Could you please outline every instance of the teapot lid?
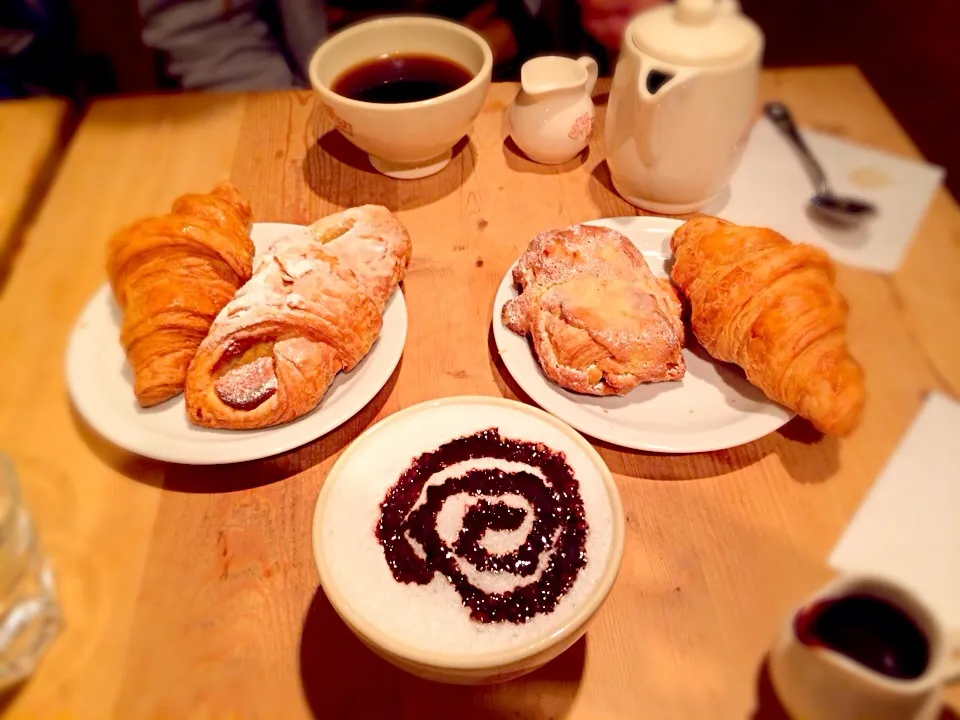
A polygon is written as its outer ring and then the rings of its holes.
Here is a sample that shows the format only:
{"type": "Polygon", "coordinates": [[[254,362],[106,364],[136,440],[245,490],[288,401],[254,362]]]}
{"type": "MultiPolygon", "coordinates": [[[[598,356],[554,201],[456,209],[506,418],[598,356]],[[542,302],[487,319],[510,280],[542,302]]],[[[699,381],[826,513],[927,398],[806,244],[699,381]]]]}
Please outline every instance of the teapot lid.
{"type": "Polygon", "coordinates": [[[642,51],[657,59],[687,65],[705,66],[721,64],[757,54],[762,46],[763,38],[760,29],[740,12],[737,0],[676,0],[676,2],[662,5],[642,13],[632,22],[629,34],[634,44],[642,51]]]}

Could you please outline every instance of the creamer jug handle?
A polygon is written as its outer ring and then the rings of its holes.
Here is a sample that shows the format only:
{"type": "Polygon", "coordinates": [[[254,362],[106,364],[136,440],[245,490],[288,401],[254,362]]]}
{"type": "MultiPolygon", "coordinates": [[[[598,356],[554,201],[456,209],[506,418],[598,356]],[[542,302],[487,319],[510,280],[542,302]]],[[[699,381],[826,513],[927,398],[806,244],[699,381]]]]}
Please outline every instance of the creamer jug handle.
{"type": "Polygon", "coordinates": [[[592,94],[596,82],[598,78],[599,70],[597,62],[593,57],[585,55],[575,61],[582,66],[587,72],[587,80],[585,88],[588,95],[592,94]]]}

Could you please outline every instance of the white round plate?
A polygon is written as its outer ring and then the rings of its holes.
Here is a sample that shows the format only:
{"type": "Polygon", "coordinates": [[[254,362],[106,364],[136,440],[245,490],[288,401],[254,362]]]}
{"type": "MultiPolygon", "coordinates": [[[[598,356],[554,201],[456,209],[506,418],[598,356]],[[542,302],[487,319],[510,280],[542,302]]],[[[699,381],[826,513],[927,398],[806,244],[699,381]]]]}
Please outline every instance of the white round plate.
{"type": "MultiPolygon", "coordinates": [[[[188,422],[182,394],[155,407],[144,409],[135,401],[132,385],[132,373],[119,341],[121,313],[105,283],[92,297],[75,323],[67,348],[66,367],[68,391],[79,413],[99,433],[118,446],[147,457],[171,462],[200,465],[231,463],[263,458],[301,446],[335,429],[362,409],[387,382],[401,358],[407,330],[407,315],[404,297],[399,287],[387,303],[380,335],[367,355],[351,372],[339,374],[316,409],[304,416],[287,424],[261,430],[220,430],[197,427],[188,422]]],[[[308,231],[304,226],[279,223],[258,223],[253,225],[252,238],[259,254],[279,237],[308,231]]]]}
{"type": "MultiPolygon", "coordinates": [[[[570,392],[553,383],[543,373],[527,338],[519,336],[505,327],[500,318],[503,305],[518,294],[512,283],[512,265],[500,285],[494,303],[492,324],[495,339],[502,361],[516,382],[541,407],[587,435],[622,447],[666,453],[700,452],[728,448],[750,442],[778,429],[793,417],[793,413],[772,401],[747,381],[739,368],[712,360],[687,331],[689,347],[683,349],[687,371],[682,381],[643,384],[624,396],[597,397],[570,392]]],[[[672,255],[669,245],[670,236],[683,222],[670,218],[644,216],[602,219],[587,224],[612,228],[622,233],[641,251],[651,270],[658,277],[668,277],[667,264],[672,255]]]]}

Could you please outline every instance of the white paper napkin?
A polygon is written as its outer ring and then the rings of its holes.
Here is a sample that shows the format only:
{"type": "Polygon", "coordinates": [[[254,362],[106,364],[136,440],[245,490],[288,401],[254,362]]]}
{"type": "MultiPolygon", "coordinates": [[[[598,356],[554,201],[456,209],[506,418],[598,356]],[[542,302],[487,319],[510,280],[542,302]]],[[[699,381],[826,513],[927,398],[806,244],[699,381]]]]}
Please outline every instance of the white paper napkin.
{"type": "Polygon", "coordinates": [[[840,571],[877,573],[890,577],[913,589],[942,617],[948,627],[960,630],[960,404],[939,393],[930,395],[834,549],[830,559],[831,566],[840,571]]]}
{"type": "Polygon", "coordinates": [[[868,200],[878,206],[878,214],[856,229],[835,229],[807,214],[807,201],[814,193],[814,187],[797,154],[773,124],[764,117],[754,127],[741,163],[731,181],[729,197],[721,197],[703,211],[740,224],[771,227],[794,241],[814,244],[826,249],[835,260],[854,266],[882,272],[892,272],[896,269],[924,214],[933,193],[944,177],[944,168],[923,162],[918,162],[861,146],[814,131],[800,131],[823,167],[835,191],[868,200]]]}

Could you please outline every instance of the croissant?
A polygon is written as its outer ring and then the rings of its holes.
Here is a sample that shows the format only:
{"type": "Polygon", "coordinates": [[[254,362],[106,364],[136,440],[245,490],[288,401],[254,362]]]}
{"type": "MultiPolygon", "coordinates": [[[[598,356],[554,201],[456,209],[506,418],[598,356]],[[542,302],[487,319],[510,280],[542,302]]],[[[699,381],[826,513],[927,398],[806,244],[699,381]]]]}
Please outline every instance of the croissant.
{"type": "Polygon", "coordinates": [[[866,400],[862,368],[848,351],[845,334],[848,311],[847,304],[834,285],[834,268],[826,252],[806,244],[794,244],[771,229],[739,226],[713,218],[706,217],[689,220],[674,233],[670,243],[676,258],[670,274],[690,302],[692,331],[711,357],[740,365],[749,381],[772,399],[797,412],[824,433],[845,437],[857,426],[866,400]]]}
{"type": "Polygon", "coordinates": [[[521,335],[531,335],[535,353],[546,376],[564,388],[591,395],[622,395],[641,383],[681,379],[686,369],[682,354],[683,332],[680,301],[669,281],[655,279],[638,249],[625,237],[612,229],[576,224],[569,228],[541,233],[535,237],[514,268],[513,279],[522,289],[520,296],[504,304],[501,319],[508,328],[521,335]]]}
{"type": "Polygon", "coordinates": [[[278,239],[256,263],[253,276],[216,317],[208,336],[202,342],[188,371],[185,392],[188,419],[195,424],[214,428],[245,429],[260,428],[288,422],[312,410],[319,403],[338,372],[352,370],[368,352],[379,334],[384,308],[396,285],[403,280],[411,255],[411,241],[405,228],[387,208],[370,205],[350,209],[316,222],[307,233],[278,239]]]}
{"type": "Polygon", "coordinates": [[[237,290],[251,275],[254,246],[250,238],[251,210],[247,202],[231,184],[221,183],[209,193],[183,195],[175,200],[170,213],[137,221],[115,234],[107,245],[107,273],[115,300],[123,312],[120,340],[134,375],[134,395],[141,406],[148,407],[164,401],[182,392],[188,367],[215,317],[237,290]]]}

